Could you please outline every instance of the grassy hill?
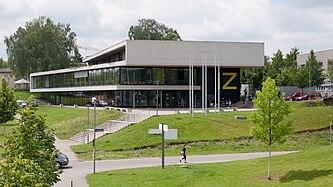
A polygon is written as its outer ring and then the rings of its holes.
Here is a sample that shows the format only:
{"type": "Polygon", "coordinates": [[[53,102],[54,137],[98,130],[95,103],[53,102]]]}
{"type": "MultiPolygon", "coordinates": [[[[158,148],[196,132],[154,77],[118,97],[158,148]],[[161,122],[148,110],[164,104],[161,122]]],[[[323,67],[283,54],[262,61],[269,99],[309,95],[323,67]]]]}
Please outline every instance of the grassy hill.
{"type": "MultiPolygon", "coordinates": [[[[178,155],[182,145],[185,142],[189,143],[188,149],[190,154],[207,154],[224,153],[243,152],[266,151],[266,146],[257,141],[253,140],[250,135],[250,129],[253,124],[248,120],[237,120],[233,117],[241,115],[247,116],[252,112],[223,112],[219,115],[214,113],[205,114],[196,114],[193,119],[190,115],[183,114],[160,116],[149,119],[143,122],[129,127],[119,132],[101,138],[96,141],[96,146],[98,153],[96,158],[101,159],[160,156],[161,136],[154,136],[148,135],[148,129],[157,128],[159,123],[163,122],[169,126],[169,129],[178,129],[178,140],[166,140],[166,156],[173,156],[178,155]]],[[[305,102],[294,102],[295,110],[291,115],[286,118],[284,122],[291,121],[296,132],[302,132],[291,135],[287,143],[281,145],[276,144],[272,150],[296,150],[309,148],[327,144],[329,136],[328,131],[324,131],[329,125],[333,112],[333,107],[317,106],[319,107],[307,107],[305,102]],[[316,132],[305,132],[314,130],[316,132]]],[[[72,146],[79,157],[85,159],[91,159],[92,148],[91,144],[72,146]]]]}
{"type": "MultiPolygon", "coordinates": [[[[66,107],[62,107],[46,106],[39,104],[36,113],[38,114],[45,115],[47,125],[54,130],[54,134],[61,139],[66,139],[78,133],[87,128],[88,120],[88,114],[87,109],[81,108],[66,107]]],[[[96,110],[97,125],[103,123],[108,120],[116,119],[122,115],[121,112],[106,110],[96,110]]],[[[27,101],[30,96],[33,95],[26,91],[16,91],[14,94],[17,99],[21,99],[27,101]]],[[[6,130],[8,134],[14,126],[18,122],[14,121],[8,123],[6,130]]],[[[3,135],[3,127],[1,124],[0,131],[0,143],[2,146],[4,136],[3,135]]],[[[90,128],[94,127],[93,126],[93,110],[90,111],[90,128]]],[[[0,145],[0,153],[3,151],[0,145]]],[[[35,94],[34,96],[39,96],[35,94]]]]}
{"type": "Polygon", "coordinates": [[[272,180],[267,180],[267,158],[257,159],[242,161],[223,163],[199,164],[193,164],[168,166],[163,170],[159,167],[119,170],[103,172],[95,174],[91,174],[86,177],[90,186],[144,186],[233,186],[313,186],[333,186],[333,160],[332,155],[333,149],[333,145],[319,147],[313,149],[287,155],[272,157],[272,180]]]}

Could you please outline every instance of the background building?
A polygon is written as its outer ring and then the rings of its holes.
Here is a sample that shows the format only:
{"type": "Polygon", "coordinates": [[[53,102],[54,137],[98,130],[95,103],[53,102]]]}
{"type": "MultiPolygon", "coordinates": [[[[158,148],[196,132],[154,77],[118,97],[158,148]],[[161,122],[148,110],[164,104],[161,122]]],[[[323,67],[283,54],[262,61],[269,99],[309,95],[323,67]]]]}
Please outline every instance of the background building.
{"type": "Polygon", "coordinates": [[[103,50],[85,59],[88,66],[35,73],[30,75],[30,92],[41,92],[43,97],[54,104],[72,104],[85,105],[92,96],[96,97],[100,105],[105,105],[121,107],[156,107],[158,101],[159,107],[188,107],[192,97],[194,107],[200,107],[204,105],[208,107],[214,106],[219,92],[220,94],[220,103],[231,100],[232,104],[240,100],[240,68],[264,66],[264,44],[251,42],[216,42],[194,41],[162,41],[126,40],[103,50]],[[193,87],[193,95],[190,93],[193,87]]]}
{"type": "MultiPolygon", "coordinates": [[[[328,49],[330,50],[326,50],[314,52],[315,56],[316,56],[317,60],[323,62],[324,75],[325,74],[327,74],[328,64],[328,60],[331,59],[332,61],[333,57],[333,49],[328,49]]],[[[305,65],[309,55],[309,53],[305,53],[297,55],[297,61],[298,65],[305,65]]]]}
{"type": "Polygon", "coordinates": [[[9,87],[12,88],[13,88],[15,83],[14,84],[15,80],[15,76],[13,75],[12,74],[13,71],[11,69],[7,68],[2,68],[4,69],[0,69],[0,80],[4,79],[3,78],[9,83],[9,87]]]}

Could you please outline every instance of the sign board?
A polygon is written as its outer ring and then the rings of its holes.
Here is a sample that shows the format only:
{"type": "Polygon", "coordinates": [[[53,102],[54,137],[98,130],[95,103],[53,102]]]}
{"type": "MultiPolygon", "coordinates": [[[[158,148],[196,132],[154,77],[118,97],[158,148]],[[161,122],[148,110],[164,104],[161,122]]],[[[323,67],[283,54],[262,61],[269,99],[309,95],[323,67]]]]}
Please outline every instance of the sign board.
{"type": "Polygon", "coordinates": [[[75,72],[74,77],[75,78],[84,78],[88,77],[88,71],[78,71],[80,72],[75,72]]]}
{"type": "Polygon", "coordinates": [[[176,140],[177,138],[177,129],[169,129],[167,130],[169,131],[165,132],[164,137],[165,139],[170,140],[176,140]]]}
{"type": "MultiPolygon", "coordinates": [[[[165,132],[168,131],[168,125],[165,125],[164,123],[163,127],[165,132]]],[[[159,129],[162,130],[162,124],[159,124],[159,129]]]]}
{"type": "Polygon", "coordinates": [[[148,129],[148,134],[151,135],[157,135],[162,134],[162,130],[160,129],[148,129]]]}

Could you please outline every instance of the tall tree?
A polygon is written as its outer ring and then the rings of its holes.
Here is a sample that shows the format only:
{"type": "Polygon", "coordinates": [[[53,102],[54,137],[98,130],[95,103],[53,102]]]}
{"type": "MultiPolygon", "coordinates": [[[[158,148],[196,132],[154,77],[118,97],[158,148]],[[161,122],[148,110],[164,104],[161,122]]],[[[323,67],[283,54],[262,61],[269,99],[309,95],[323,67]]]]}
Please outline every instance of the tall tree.
{"type": "Polygon", "coordinates": [[[267,71],[269,68],[271,64],[267,61],[269,61],[269,57],[267,56],[265,56],[264,61],[264,67],[249,68],[241,69],[241,83],[248,84],[254,89],[257,90],[261,89],[262,85],[262,81],[263,83],[267,76],[267,71]]]}
{"type": "Polygon", "coordinates": [[[0,68],[7,68],[8,67],[8,63],[1,58],[0,59],[0,68]]]}
{"type": "Polygon", "coordinates": [[[322,67],[322,62],[321,62],[317,60],[313,50],[311,50],[307,60],[306,63],[306,67],[308,71],[309,75],[309,85],[310,87],[314,86],[318,86],[322,84],[324,80],[324,76],[323,72],[324,70],[322,67]]]}
{"type": "Polygon", "coordinates": [[[284,97],[285,93],[279,94],[280,90],[276,85],[275,81],[268,77],[263,84],[262,91],[256,91],[256,97],[253,102],[255,107],[259,109],[257,112],[251,114],[250,118],[254,124],[258,124],[251,128],[251,133],[256,139],[260,140],[265,143],[268,147],[269,151],[268,168],[268,179],[271,179],[270,171],[271,167],[271,146],[276,142],[281,142],[285,141],[285,136],[291,133],[292,129],[291,124],[292,123],[280,124],[284,117],[291,113],[293,109],[290,103],[284,101],[284,97]]]}
{"type": "Polygon", "coordinates": [[[0,124],[4,125],[4,145],[6,145],[6,123],[10,121],[14,120],[14,115],[16,114],[17,106],[14,95],[13,90],[8,87],[8,84],[6,80],[4,79],[2,79],[0,91],[0,124]]]}
{"type": "Polygon", "coordinates": [[[135,26],[131,26],[129,29],[128,35],[130,40],[181,40],[181,38],[177,31],[175,29],[167,27],[165,24],[160,23],[153,19],[142,19],[138,20],[139,24],[135,26]]]}
{"type": "Polygon", "coordinates": [[[274,79],[278,76],[284,67],[285,67],[283,55],[281,51],[282,50],[278,50],[275,54],[273,54],[272,62],[270,67],[267,73],[268,76],[274,79]]]}
{"type": "Polygon", "coordinates": [[[331,59],[328,60],[328,65],[327,74],[330,81],[333,82],[333,60],[331,59]]]}
{"type": "MultiPolygon", "coordinates": [[[[4,160],[10,162],[15,162],[15,158],[20,158],[15,165],[15,169],[20,171],[25,170],[30,168],[22,167],[22,163],[29,163],[33,165],[30,167],[36,168],[36,170],[30,170],[26,173],[32,172],[34,177],[38,177],[37,181],[42,185],[39,186],[51,186],[59,181],[60,171],[56,166],[55,157],[57,153],[54,143],[55,139],[53,134],[51,130],[49,130],[45,123],[45,119],[44,116],[38,115],[35,112],[36,109],[31,105],[28,106],[20,110],[21,117],[17,126],[13,129],[11,133],[8,137],[8,142],[3,155],[4,160]]],[[[26,176],[22,175],[16,175],[15,173],[5,172],[10,176],[15,177],[15,180],[20,181],[26,176]]],[[[10,180],[11,178],[7,176],[1,176],[1,180],[6,179],[10,180]]],[[[5,166],[10,163],[4,163],[5,166]]],[[[16,170],[11,171],[16,173],[16,170]]]]}
{"type": "Polygon", "coordinates": [[[69,67],[72,61],[81,58],[76,47],[74,47],[74,38],[76,34],[72,32],[69,24],[65,24],[59,23],[55,24],[50,18],[43,16],[26,23],[25,27],[19,27],[16,32],[4,39],[7,49],[9,67],[13,69],[14,73],[17,77],[23,77],[28,78],[30,73],[69,67]]]}
{"type": "Polygon", "coordinates": [[[300,88],[302,89],[302,93],[303,91],[303,89],[309,86],[309,76],[308,69],[304,66],[300,66],[297,71],[295,81],[295,85],[300,88]]]}

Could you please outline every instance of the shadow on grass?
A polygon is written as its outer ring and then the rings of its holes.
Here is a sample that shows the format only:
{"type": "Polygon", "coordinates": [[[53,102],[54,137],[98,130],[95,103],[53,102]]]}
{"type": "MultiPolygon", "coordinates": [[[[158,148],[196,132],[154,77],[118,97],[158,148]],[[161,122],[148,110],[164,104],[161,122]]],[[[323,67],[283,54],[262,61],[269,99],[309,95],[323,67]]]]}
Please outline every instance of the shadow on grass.
{"type": "Polygon", "coordinates": [[[279,181],[283,183],[291,182],[292,181],[297,180],[310,181],[318,177],[320,177],[327,176],[333,173],[333,169],[327,170],[321,170],[313,169],[315,170],[306,171],[300,170],[296,170],[290,171],[285,175],[281,177],[279,181]]]}

